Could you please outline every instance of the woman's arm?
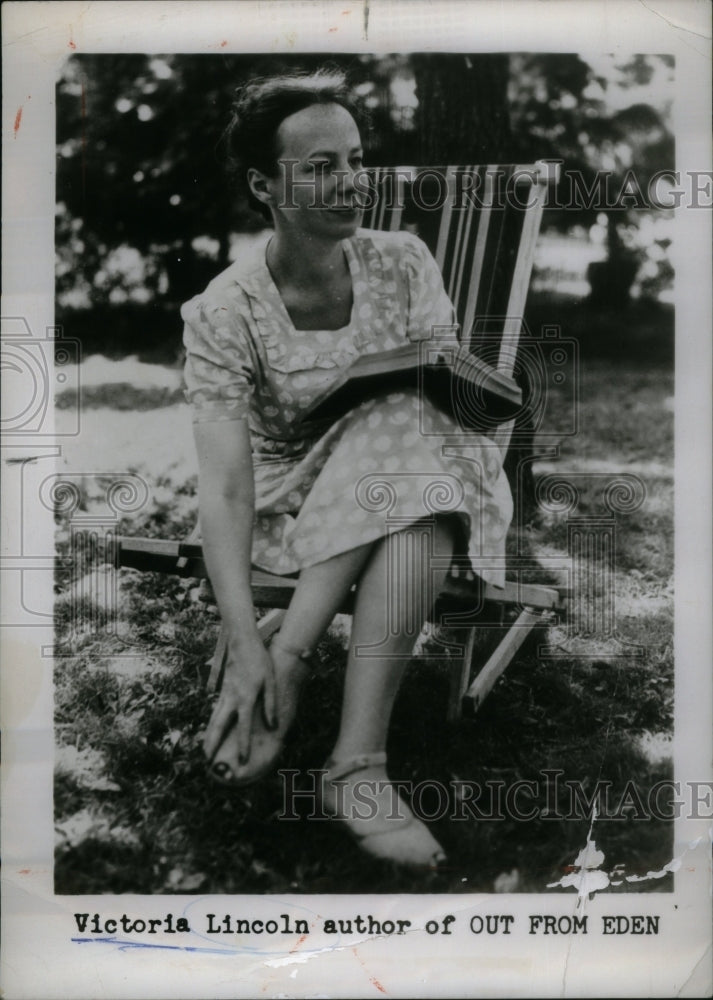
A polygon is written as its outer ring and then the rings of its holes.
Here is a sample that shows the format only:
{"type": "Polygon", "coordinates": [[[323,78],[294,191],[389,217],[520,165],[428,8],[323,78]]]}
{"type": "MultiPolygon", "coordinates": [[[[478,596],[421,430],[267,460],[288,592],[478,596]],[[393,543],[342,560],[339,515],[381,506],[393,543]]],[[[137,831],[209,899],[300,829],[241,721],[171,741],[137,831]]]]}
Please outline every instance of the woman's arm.
{"type": "Polygon", "coordinates": [[[249,434],[246,419],[197,423],[193,426],[200,471],[199,489],[201,530],[205,560],[227,635],[239,644],[258,637],[250,589],[250,574],[254,503],[254,489],[249,434]]]}
{"type": "Polygon", "coordinates": [[[211,759],[237,718],[239,751],[242,763],[248,760],[253,713],[261,694],[266,725],[275,726],[275,695],[272,663],[257,630],[250,585],[252,537],[254,510],[254,482],[247,419],[195,423],[194,432],[199,464],[200,517],[204,556],[227,638],[227,658],[222,690],[207,729],[204,744],[207,756],[211,759]]]}

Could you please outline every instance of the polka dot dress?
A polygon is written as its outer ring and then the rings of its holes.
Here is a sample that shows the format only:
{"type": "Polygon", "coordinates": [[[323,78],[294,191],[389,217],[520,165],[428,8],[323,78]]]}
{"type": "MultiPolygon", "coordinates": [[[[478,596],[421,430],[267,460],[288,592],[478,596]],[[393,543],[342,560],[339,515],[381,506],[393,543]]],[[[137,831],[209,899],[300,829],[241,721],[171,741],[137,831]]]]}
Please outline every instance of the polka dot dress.
{"type": "Polygon", "coordinates": [[[428,339],[454,326],[454,315],[438,269],[425,244],[412,234],[360,230],[342,244],[352,277],[353,307],[349,324],[340,330],[296,331],[266,265],[263,248],[253,261],[230,266],[199,295],[183,305],[186,395],[196,422],[248,419],[252,443],[256,500],[253,546],[253,565],[278,574],[290,574],[437,514],[454,514],[462,527],[457,555],[469,558],[472,569],[495,586],[503,586],[505,537],[512,514],[512,502],[498,447],[482,433],[462,431],[452,419],[414,391],[394,392],[362,403],[333,423],[302,420],[305,411],[360,355],[392,349],[404,343],[428,339]]]}

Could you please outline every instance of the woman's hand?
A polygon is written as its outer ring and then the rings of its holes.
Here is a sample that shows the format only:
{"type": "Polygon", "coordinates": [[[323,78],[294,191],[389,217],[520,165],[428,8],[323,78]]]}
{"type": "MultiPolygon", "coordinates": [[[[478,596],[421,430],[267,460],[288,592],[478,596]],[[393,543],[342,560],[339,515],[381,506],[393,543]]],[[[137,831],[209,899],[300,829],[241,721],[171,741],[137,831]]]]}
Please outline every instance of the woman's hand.
{"type": "Polygon", "coordinates": [[[266,728],[273,730],[277,725],[276,688],[273,661],[257,634],[253,639],[239,642],[228,641],[226,666],[222,688],[208,725],[204,739],[204,748],[207,758],[212,761],[232,727],[236,726],[236,738],[238,757],[234,770],[240,765],[244,765],[249,761],[255,710],[260,700],[266,728]]]}

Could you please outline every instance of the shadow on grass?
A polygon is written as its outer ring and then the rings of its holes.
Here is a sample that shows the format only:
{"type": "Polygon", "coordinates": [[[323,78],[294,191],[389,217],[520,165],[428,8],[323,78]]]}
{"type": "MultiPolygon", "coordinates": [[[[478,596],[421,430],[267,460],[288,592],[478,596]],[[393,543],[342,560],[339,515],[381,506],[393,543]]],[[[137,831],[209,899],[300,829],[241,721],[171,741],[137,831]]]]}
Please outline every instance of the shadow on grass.
{"type": "MultiPolygon", "coordinates": [[[[55,868],[56,893],[289,893],[492,892],[495,879],[516,869],[510,891],[540,892],[563,875],[587,840],[589,817],[583,806],[572,818],[568,781],[578,782],[589,796],[598,781],[609,781],[608,814],[620,811],[619,818],[598,820],[593,836],[606,858],[606,871],[620,863],[630,875],[659,869],[671,859],[672,833],[670,821],[632,819],[633,806],[620,807],[628,784],[634,783],[644,804],[654,782],[670,776],[668,764],[651,765],[636,745],[636,713],[650,676],[642,664],[538,661],[535,638],[494,691],[476,720],[449,727],[445,721],[449,669],[443,659],[420,659],[411,664],[395,708],[389,743],[390,775],[419,787],[422,815],[434,815],[433,830],[450,857],[440,871],[414,872],[365,856],[334,821],[309,820],[310,801],[296,801],[297,820],[285,820],[284,782],[279,773],[248,789],[227,792],[208,781],[199,743],[210,707],[196,680],[202,638],[209,650],[215,628],[204,624],[199,638],[193,609],[176,609],[179,627],[173,642],[157,652],[171,670],[119,678],[89,650],[57,665],[57,717],[65,743],[87,742],[100,753],[109,783],[80,781],[65,773],[58,778],[55,804],[60,837],[55,868]],[[519,780],[536,782],[537,795],[522,797],[522,809],[554,807],[554,814],[525,819],[508,816],[496,796],[519,780]],[[481,787],[475,813],[456,799],[464,779],[481,787]],[[189,653],[182,643],[189,631],[194,633],[189,653]],[[436,788],[449,790],[445,805],[436,788]]],[[[345,654],[336,638],[328,637],[320,646],[320,664],[305,686],[297,724],[286,745],[280,766],[301,772],[297,788],[312,789],[311,769],[320,769],[336,736],[345,654]]],[[[668,889],[669,880],[636,884],[637,891],[668,889]]],[[[498,636],[485,634],[478,655],[485,655],[498,636]]]]}
{"type": "Polygon", "coordinates": [[[672,369],[674,360],[674,310],[672,306],[645,299],[633,300],[623,309],[594,308],[588,300],[565,295],[530,293],[525,310],[525,318],[531,333],[537,334],[542,326],[560,326],[563,337],[573,337],[578,343],[581,358],[623,361],[644,361],[646,365],[672,369]]]}

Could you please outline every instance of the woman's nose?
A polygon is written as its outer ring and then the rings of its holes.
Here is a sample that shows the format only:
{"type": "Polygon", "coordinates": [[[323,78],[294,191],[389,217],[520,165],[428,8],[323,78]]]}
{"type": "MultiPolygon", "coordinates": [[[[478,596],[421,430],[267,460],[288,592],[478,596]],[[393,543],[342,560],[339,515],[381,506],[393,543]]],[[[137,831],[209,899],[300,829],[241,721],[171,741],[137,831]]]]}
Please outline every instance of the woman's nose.
{"type": "Polygon", "coordinates": [[[356,177],[358,171],[353,168],[349,165],[345,165],[342,169],[336,171],[336,184],[337,196],[340,201],[351,202],[357,190],[356,177]]]}
{"type": "Polygon", "coordinates": [[[342,166],[339,170],[335,170],[334,173],[336,180],[337,193],[342,195],[349,194],[354,191],[354,172],[350,166],[342,166]]]}

